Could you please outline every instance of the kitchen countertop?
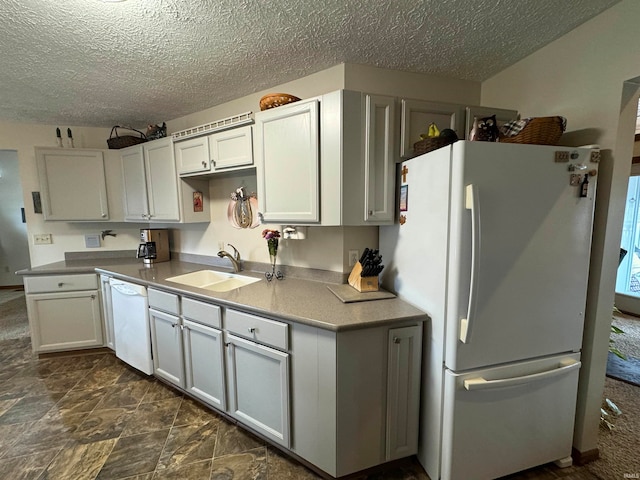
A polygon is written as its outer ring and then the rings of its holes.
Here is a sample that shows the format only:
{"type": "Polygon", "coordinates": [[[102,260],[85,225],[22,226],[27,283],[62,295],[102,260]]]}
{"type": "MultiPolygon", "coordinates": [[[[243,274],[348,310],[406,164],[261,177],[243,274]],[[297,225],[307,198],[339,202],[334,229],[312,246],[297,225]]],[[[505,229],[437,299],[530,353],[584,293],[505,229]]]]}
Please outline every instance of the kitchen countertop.
{"type": "Polygon", "coordinates": [[[136,259],[109,258],[93,260],[67,260],[15,272],[20,275],[43,275],[85,273],[104,273],[123,280],[171,291],[180,294],[253,313],[272,316],[333,331],[350,330],[378,326],[412,320],[425,321],[428,317],[424,312],[397,298],[393,298],[344,304],[327,287],[334,284],[291,277],[267,282],[262,272],[241,271],[241,275],[257,277],[260,281],[226,292],[216,292],[166,281],[170,277],[204,269],[230,272],[230,270],[202,264],[173,260],[148,266],[136,259]]]}

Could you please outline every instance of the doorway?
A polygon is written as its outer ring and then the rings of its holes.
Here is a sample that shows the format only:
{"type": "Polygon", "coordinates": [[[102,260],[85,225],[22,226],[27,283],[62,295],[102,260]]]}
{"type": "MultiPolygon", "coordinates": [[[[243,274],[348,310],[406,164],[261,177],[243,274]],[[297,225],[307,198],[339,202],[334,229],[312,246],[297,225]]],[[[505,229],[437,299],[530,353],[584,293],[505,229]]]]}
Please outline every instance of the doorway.
{"type": "Polygon", "coordinates": [[[26,223],[24,211],[24,205],[19,168],[18,152],[14,150],[0,150],[0,288],[22,286],[22,278],[14,274],[16,270],[30,268],[30,261],[26,223]]]}

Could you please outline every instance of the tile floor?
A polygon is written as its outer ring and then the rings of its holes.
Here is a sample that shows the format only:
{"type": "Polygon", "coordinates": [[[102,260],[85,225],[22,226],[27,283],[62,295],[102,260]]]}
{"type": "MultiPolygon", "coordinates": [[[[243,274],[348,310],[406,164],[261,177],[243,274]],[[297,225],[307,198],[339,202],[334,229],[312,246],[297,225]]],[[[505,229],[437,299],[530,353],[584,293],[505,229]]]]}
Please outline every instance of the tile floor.
{"type": "MultiPolygon", "coordinates": [[[[88,352],[74,355],[39,357],[32,354],[30,339],[26,338],[0,341],[0,480],[154,480],[169,479],[192,480],[304,480],[321,478],[304,466],[176,390],[127,366],[109,352],[88,352]]],[[[413,457],[352,478],[359,480],[428,480],[428,476],[413,457]]],[[[542,480],[562,478],[566,480],[596,480],[585,468],[575,467],[560,470],[551,464],[507,477],[511,480],[542,480]]]]}

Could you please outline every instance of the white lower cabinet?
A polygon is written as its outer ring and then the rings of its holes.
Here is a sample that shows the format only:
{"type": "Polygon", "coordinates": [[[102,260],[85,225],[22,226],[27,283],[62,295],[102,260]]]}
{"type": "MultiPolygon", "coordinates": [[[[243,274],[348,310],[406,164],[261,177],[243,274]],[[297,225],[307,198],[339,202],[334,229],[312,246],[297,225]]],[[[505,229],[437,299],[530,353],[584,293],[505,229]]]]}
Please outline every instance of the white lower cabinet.
{"type": "Polygon", "coordinates": [[[183,338],[185,365],[185,389],[191,394],[209,405],[225,411],[227,407],[225,387],[224,364],[224,348],[222,331],[191,321],[184,318],[183,323],[183,338]]]}
{"type": "Polygon", "coordinates": [[[173,315],[150,308],[149,313],[154,374],[182,388],[185,386],[184,379],[183,354],[181,320],[178,316],[173,315]]]}
{"type": "Polygon", "coordinates": [[[289,431],[289,354],[227,333],[227,368],[229,399],[229,412],[232,416],[273,441],[287,448],[290,446],[289,431]]]}
{"type": "Polygon", "coordinates": [[[422,326],[422,322],[397,328],[381,327],[335,332],[299,324],[292,325],[291,335],[292,449],[295,453],[334,477],[340,477],[417,453],[422,326]]]}
{"type": "Polygon", "coordinates": [[[250,430],[268,440],[289,450],[321,470],[335,477],[340,477],[417,453],[422,336],[422,322],[405,322],[396,326],[384,326],[336,332],[298,323],[281,321],[150,288],[149,297],[154,374],[232,418],[250,430]]]}
{"type": "Polygon", "coordinates": [[[33,351],[39,353],[71,350],[98,347],[103,347],[102,320],[97,275],[92,274],[74,275],[48,275],[28,277],[24,278],[27,308],[33,351]]]}
{"type": "Polygon", "coordinates": [[[387,397],[386,454],[386,460],[393,460],[416,454],[418,445],[419,421],[419,395],[421,368],[421,351],[422,331],[420,326],[409,326],[409,327],[389,329],[388,336],[387,385],[387,397]]]}

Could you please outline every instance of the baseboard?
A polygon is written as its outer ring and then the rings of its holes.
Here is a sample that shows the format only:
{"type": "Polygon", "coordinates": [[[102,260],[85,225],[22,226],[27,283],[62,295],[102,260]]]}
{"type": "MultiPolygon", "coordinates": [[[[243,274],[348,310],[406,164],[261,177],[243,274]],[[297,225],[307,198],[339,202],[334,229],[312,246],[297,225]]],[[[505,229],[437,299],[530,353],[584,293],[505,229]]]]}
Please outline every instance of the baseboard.
{"type": "Polygon", "coordinates": [[[67,357],[80,356],[90,354],[100,354],[109,353],[114,354],[113,350],[107,347],[96,347],[92,348],[87,348],[75,350],[70,350],[55,352],[43,352],[38,354],[38,357],[41,359],[61,357],[67,357]]]}
{"type": "Polygon", "coordinates": [[[581,452],[574,448],[572,448],[572,455],[571,455],[573,459],[575,464],[579,466],[589,463],[598,459],[599,457],[599,449],[597,448],[583,452],[581,452]]]}

